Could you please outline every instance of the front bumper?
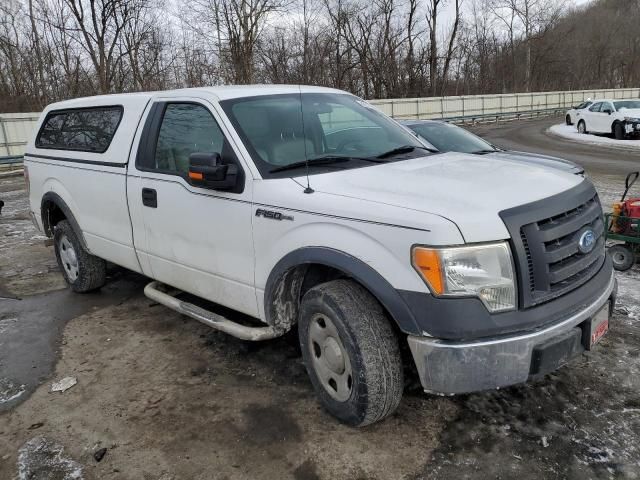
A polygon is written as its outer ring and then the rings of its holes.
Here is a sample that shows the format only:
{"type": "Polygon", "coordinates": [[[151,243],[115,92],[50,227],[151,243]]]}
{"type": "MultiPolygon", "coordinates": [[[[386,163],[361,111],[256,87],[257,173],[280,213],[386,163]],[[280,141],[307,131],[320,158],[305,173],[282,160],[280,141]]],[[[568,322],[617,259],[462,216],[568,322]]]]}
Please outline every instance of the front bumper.
{"type": "MultiPolygon", "coordinates": [[[[550,370],[557,368],[563,364],[571,357],[583,351],[580,339],[580,325],[588,321],[610,300],[615,301],[616,281],[612,271],[606,288],[597,296],[596,300],[559,322],[540,330],[525,334],[490,338],[479,341],[461,342],[454,342],[426,337],[409,336],[408,341],[425,391],[443,394],[457,394],[499,388],[527,381],[532,374],[542,373],[535,364],[534,351],[549,343],[554,350],[561,350],[550,370]]],[[[545,365],[545,371],[549,371],[549,365],[545,365]]]]}
{"type": "Polygon", "coordinates": [[[627,134],[640,134],[640,122],[631,122],[627,121],[626,123],[625,121],[625,130],[627,134]]]}

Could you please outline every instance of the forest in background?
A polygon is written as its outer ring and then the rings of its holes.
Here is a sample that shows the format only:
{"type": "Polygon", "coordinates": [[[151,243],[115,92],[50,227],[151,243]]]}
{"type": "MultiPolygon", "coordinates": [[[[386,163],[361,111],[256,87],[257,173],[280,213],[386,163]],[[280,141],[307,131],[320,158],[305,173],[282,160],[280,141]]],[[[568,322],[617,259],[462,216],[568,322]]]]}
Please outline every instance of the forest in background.
{"type": "Polygon", "coordinates": [[[579,7],[562,0],[178,0],[0,0],[0,112],[38,111],[53,101],[87,95],[227,84],[286,83],[321,85],[343,89],[366,98],[391,98],[633,87],[640,85],[640,0],[596,0],[579,7]]]}

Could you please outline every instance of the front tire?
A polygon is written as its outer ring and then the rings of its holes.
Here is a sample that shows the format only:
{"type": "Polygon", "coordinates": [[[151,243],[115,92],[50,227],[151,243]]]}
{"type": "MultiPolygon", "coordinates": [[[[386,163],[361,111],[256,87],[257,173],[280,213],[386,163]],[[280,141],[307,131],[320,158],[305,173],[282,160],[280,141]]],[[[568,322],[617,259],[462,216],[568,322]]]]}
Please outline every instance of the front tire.
{"type": "Polygon", "coordinates": [[[633,251],[629,246],[621,244],[616,244],[609,247],[607,251],[611,258],[613,264],[613,268],[618,271],[625,271],[630,269],[634,265],[635,261],[635,255],[633,251]]]}
{"type": "Polygon", "coordinates": [[[586,124],[584,120],[580,120],[578,123],[577,128],[579,133],[582,134],[587,134],[588,132],[586,126],[586,124]]]}
{"type": "Polygon", "coordinates": [[[613,132],[615,139],[620,140],[624,140],[626,135],[625,131],[624,126],[621,122],[617,122],[614,126],[613,128],[613,132]]]}
{"type": "Polygon", "coordinates": [[[397,337],[381,306],[373,296],[359,284],[349,280],[335,280],[312,288],[303,296],[299,321],[299,338],[305,365],[317,396],[326,410],[342,422],[351,426],[361,427],[379,421],[393,413],[399,405],[404,390],[403,369],[397,337]]]}
{"type": "Polygon", "coordinates": [[[106,263],[104,260],[92,255],[85,250],[76,235],[73,229],[67,220],[62,220],[56,224],[54,232],[54,243],[57,262],[65,280],[72,290],[78,293],[83,293],[98,289],[104,285],[106,281],[106,263]]]}

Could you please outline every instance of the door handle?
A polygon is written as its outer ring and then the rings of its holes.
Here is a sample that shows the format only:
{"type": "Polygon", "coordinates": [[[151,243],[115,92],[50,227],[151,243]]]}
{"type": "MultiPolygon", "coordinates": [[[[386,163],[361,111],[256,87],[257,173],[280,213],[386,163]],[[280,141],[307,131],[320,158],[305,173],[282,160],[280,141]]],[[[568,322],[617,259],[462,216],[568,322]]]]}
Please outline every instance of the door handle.
{"type": "Polygon", "coordinates": [[[142,188],[142,201],[143,205],[149,207],[153,208],[157,208],[157,193],[155,189],[147,188],[142,188]]]}

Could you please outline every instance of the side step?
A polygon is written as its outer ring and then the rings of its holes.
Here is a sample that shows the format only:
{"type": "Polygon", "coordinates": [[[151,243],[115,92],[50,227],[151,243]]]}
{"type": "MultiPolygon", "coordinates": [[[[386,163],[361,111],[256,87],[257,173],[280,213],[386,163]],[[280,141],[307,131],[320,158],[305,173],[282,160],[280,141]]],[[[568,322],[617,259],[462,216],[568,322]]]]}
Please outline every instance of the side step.
{"type": "Polygon", "coordinates": [[[145,286],[144,292],[147,297],[156,302],[197,320],[211,327],[224,332],[242,340],[255,341],[259,341],[271,339],[281,336],[283,332],[278,330],[271,326],[259,327],[248,327],[229,320],[227,318],[204,309],[194,304],[182,301],[160,290],[162,283],[154,281],[145,286]]]}

